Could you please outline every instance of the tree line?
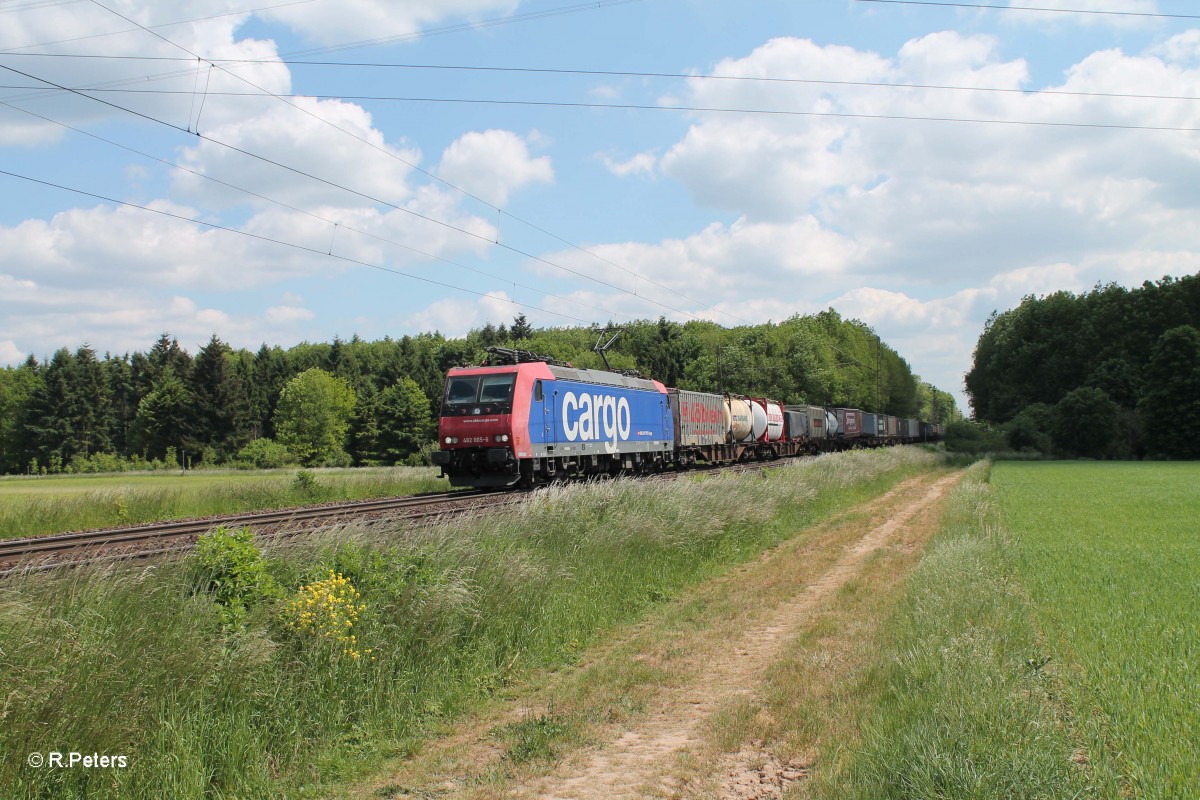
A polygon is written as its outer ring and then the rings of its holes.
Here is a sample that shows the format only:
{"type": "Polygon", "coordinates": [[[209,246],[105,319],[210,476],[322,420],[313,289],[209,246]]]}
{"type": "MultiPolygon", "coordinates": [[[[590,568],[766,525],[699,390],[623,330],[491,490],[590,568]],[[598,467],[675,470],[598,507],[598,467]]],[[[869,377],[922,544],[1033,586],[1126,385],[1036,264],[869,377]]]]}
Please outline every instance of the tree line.
{"type": "MultiPolygon", "coordinates": [[[[480,362],[488,346],[521,347],[587,368],[604,368],[603,360],[593,349],[598,335],[588,328],[532,328],[522,314],[509,326],[488,324],[454,340],[436,333],[373,341],[335,338],[332,343],[303,343],[287,349],[264,344],[256,352],[233,348],[215,335],[192,356],[171,334],[163,333],[148,351],[99,357],[89,345],[60,349],[43,362],[32,356],[19,366],[0,369],[0,471],[7,473],[76,472],[171,466],[375,465],[420,462],[432,446],[445,373],[450,367],[480,362]]],[[[733,391],[797,402],[854,407],[947,422],[958,415],[952,396],[918,379],[906,362],[863,324],[827,311],[774,324],[726,328],[706,322],[641,321],[626,325],[606,356],[613,369],[631,369],[670,385],[700,391],[733,391]]]]}
{"type": "Polygon", "coordinates": [[[973,367],[964,380],[978,429],[961,431],[984,449],[1004,448],[1097,458],[1200,458],[1200,274],[1177,279],[1169,277],[1131,289],[1108,284],[1078,295],[1066,292],[1024,299],[1018,307],[990,317],[976,345],[973,367]]]}

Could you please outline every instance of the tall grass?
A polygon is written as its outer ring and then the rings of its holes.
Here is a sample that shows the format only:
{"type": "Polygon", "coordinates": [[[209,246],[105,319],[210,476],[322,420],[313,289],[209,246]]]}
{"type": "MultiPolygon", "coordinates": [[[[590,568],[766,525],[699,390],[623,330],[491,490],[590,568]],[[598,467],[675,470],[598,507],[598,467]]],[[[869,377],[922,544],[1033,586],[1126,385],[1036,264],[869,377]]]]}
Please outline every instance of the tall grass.
{"type": "Polygon", "coordinates": [[[907,448],[831,456],[757,475],[711,475],[658,483],[619,481],[549,488],[514,510],[407,531],[345,528],[265,552],[268,580],[246,582],[272,591],[246,595],[246,614],[230,617],[206,590],[211,584],[195,561],[146,567],[79,570],[60,576],[19,577],[0,583],[0,683],[6,690],[0,717],[0,788],[13,797],[293,797],[319,794],[323,785],[414,746],[430,725],[464,711],[531,669],[567,663],[607,628],[636,618],[653,604],[794,534],[797,520],[873,487],[872,492],[937,462],[930,453],[907,448]],[[293,618],[331,573],[353,584],[362,605],[340,639],[320,638],[293,618]],[[123,755],[130,761],[126,769],[36,769],[25,764],[25,754],[52,750],[123,755]]]}
{"type": "Polygon", "coordinates": [[[431,468],[398,467],[385,469],[300,471],[312,478],[297,481],[298,471],[167,474],[125,474],[118,477],[46,478],[13,480],[6,482],[0,495],[0,538],[6,538],[255,511],[341,500],[354,500],[447,490],[448,484],[431,468]]]}
{"type": "Polygon", "coordinates": [[[1122,795],[1144,798],[1200,797],[1200,531],[1200,463],[1056,463],[997,465],[993,479],[1006,523],[1020,542],[1018,573],[1028,588],[1049,643],[1047,653],[1061,663],[1076,664],[1067,694],[1074,706],[1095,712],[1089,716],[1088,749],[1096,763],[1118,776],[1122,795]]]}
{"type": "Polygon", "coordinates": [[[949,496],[941,529],[910,578],[906,596],[890,622],[884,651],[858,691],[873,699],[855,752],[848,759],[830,759],[806,790],[814,796],[844,798],[1062,798],[1084,796],[1098,788],[1095,775],[1074,761],[1079,740],[1074,717],[1058,700],[1063,683],[1050,666],[1022,589],[1014,580],[1015,564],[1011,542],[999,526],[995,502],[986,480],[990,465],[981,461],[949,496]]]}

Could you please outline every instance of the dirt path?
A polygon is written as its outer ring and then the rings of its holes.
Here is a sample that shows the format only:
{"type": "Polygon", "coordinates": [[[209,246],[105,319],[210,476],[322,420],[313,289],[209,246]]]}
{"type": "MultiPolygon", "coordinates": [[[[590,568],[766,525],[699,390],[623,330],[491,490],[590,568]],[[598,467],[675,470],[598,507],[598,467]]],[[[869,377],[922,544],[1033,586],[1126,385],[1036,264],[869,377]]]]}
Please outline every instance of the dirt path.
{"type": "MultiPolygon", "coordinates": [[[[881,523],[874,524],[857,543],[847,549],[835,565],[793,599],[775,608],[764,622],[746,631],[744,636],[710,660],[702,680],[671,699],[651,717],[604,748],[593,753],[583,767],[556,773],[530,786],[518,788],[513,796],[579,800],[670,795],[675,787],[661,780],[671,756],[698,741],[702,723],[730,696],[752,692],[766,667],[778,657],[782,644],[812,610],[856,575],[866,557],[881,547],[905,543],[902,533],[947,491],[960,478],[957,473],[939,479],[923,491],[914,492],[914,482],[907,482],[876,502],[889,510],[898,497],[903,498],[901,507],[881,523]]],[[[729,797],[771,796],[753,792],[762,782],[741,774],[751,765],[729,765],[729,797]]],[[[776,764],[773,769],[780,785],[803,776],[803,766],[776,764]]],[[[760,761],[762,753],[747,753],[750,761],[760,761]]]]}
{"type": "MultiPolygon", "coordinates": [[[[753,699],[767,668],[779,658],[786,644],[811,621],[815,611],[861,573],[865,562],[884,547],[907,551],[923,545],[935,524],[941,497],[961,478],[961,472],[948,475],[922,475],[904,482],[885,494],[847,513],[816,542],[789,542],[720,580],[754,587],[737,594],[737,601],[747,606],[733,628],[714,626],[708,641],[686,652],[674,666],[684,679],[658,687],[645,713],[628,721],[602,727],[596,736],[601,744],[578,750],[554,766],[522,771],[494,785],[468,787],[461,782],[462,769],[480,775],[480,765],[496,756],[496,743],[480,728],[454,736],[456,753],[440,767],[460,774],[453,779],[443,772],[433,796],[459,796],[585,800],[692,796],[674,777],[682,757],[713,753],[704,741],[715,713],[740,699],[753,699]],[[758,593],[757,585],[774,580],[777,585],[770,600],[758,593]]],[[[701,765],[698,771],[721,776],[716,796],[741,800],[780,797],[785,786],[807,776],[807,765],[780,760],[762,747],[749,746],[701,765]]],[[[395,797],[432,795],[398,793],[395,797]]],[[[650,653],[633,656],[654,660],[650,653]]]]}

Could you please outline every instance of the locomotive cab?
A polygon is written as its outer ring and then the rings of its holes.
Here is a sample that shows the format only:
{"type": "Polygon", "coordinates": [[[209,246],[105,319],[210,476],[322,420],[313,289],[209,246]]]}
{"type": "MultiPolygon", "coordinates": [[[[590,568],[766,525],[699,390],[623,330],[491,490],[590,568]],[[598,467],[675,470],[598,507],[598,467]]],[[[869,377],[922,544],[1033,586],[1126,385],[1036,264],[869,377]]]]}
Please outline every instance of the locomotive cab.
{"type": "Polygon", "coordinates": [[[513,407],[519,370],[510,366],[452,369],[448,375],[443,395],[438,434],[439,450],[432,454],[432,461],[454,485],[487,486],[508,486],[519,480],[519,470],[512,451],[516,436],[513,427],[513,407]]]}

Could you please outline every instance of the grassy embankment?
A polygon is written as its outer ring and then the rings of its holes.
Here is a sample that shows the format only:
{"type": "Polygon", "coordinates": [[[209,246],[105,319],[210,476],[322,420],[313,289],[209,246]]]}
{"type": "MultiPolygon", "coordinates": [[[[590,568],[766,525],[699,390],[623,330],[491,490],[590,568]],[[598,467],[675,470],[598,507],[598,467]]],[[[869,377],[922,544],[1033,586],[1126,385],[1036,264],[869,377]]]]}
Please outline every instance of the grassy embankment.
{"type": "Polygon", "coordinates": [[[523,673],[571,662],[606,630],[641,616],[648,608],[788,537],[816,519],[869,497],[936,463],[936,456],[912,447],[877,452],[840,454],[755,475],[692,476],[665,483],[616,482],[550,489],[519,509],[474,520],[460,519],[404,534],[352,528],[273,549],[262,562],[243,549],[225,565],[236,579],[212,589],[194,563],[5,580],[0,586],[0,679],[6,689],[0,750],[19,756],[0,761],[0,788],[10,797],[253,797],[314,795],[325,782],[343,780],[409,749],[433,727],[480,704],[523,673]],[[22,754],[53,750],[127,756],[128,769],[34,769],[22,754]],[[354,597],[326,582],[332,572],[343,575],[359,594],[354,597]]]}
{"type": "Polygon", "coordinates": [[[880,652],[852,674],[841,694],[852,718],[827,741],[812,781],[794,786],[791,796],[867,798],[1200,797],[1200,768],[1195,733],[1200,728],[1198,643],[1200,546],[1194,522],[1200,517],[1200,464],[1088,464],[1062,463],[1001,463],[992,468],[989,487],[984,466],[952,496],[942,530],[921,560],[889,622],[866,638],[880,652]]]}
{"type": "Polygon", "coordinates": [[[14,477],[0,479],[0,538],[8,538],[281,508],[332,501],[365,499],[448,490],[448,483],[432,468],[397,467],[393,468],[317,469],[308,471],[309,479],[298,479],[298,470],[157,472],[78,476],[14,477]]]}

